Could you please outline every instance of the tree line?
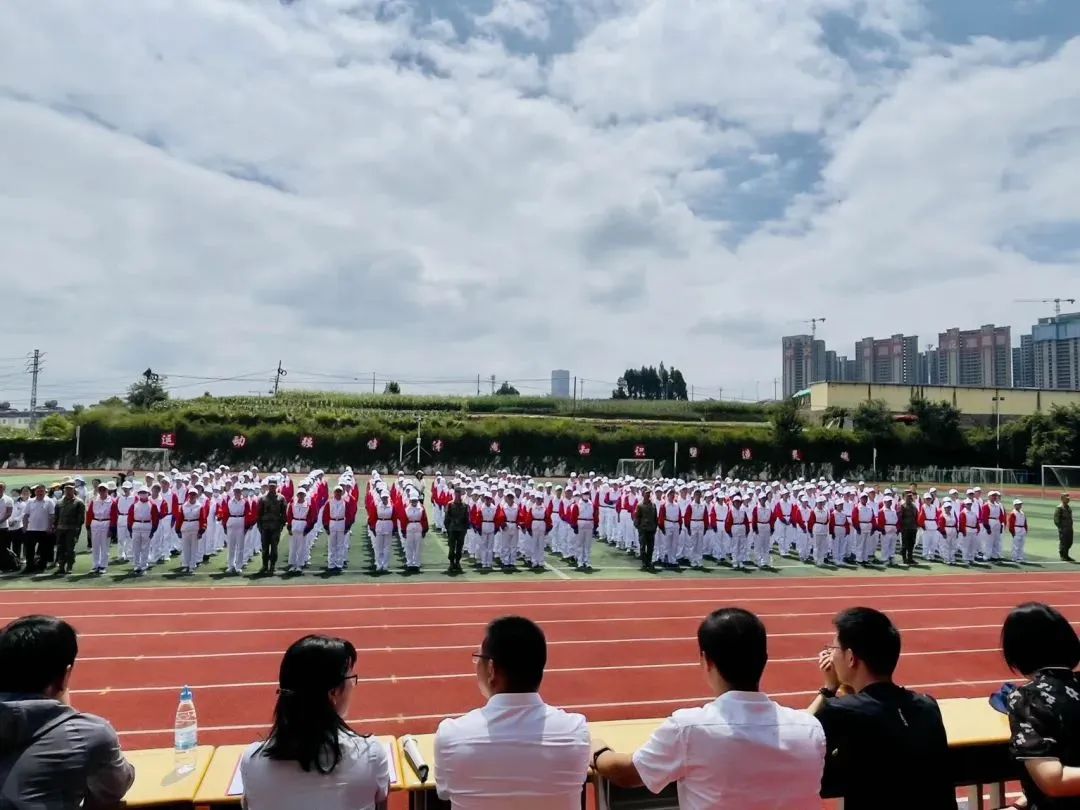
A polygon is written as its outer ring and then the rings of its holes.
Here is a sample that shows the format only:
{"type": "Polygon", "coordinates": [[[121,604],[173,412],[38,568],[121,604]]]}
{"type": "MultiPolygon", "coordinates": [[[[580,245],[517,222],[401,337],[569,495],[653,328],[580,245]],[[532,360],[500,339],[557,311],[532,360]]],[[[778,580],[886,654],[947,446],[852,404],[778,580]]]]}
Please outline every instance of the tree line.
{"type": "Polygon", "coordinates": [[[612,399],[667,400],[678,401],[688,401],[688,386],[681,371],[673,366],[669,370],[662,361],[658,368],[653,366],[643,366],[639,369],[626,369],[611,395],[612,399]]]}

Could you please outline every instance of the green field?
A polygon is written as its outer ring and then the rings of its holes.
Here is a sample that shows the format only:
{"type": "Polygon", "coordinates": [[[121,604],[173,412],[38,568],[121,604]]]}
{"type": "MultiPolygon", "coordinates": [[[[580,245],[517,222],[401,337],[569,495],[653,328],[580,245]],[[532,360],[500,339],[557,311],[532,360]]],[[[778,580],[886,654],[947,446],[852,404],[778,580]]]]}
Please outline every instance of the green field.
{"type": "MultiPolygon", "coordinates": [[[[254,557],[243,577],[226,577],[224,553],[218,555],[192,575],[179,574],[179,558],[173,558],[143,577],[133,577],[130,565],[112,564],[105,576],[91,575],[85,530],[79,541],[75,569],[71,575],[59,578],[51,571],[31,576],[15,574],[0,575],[0,582],[6,588],[53,586],[106,587],[112,586],[197,585],[217,584],[238,587],[285,583],[293,585],[321,582],[349,583],[449,581],[544,580],[659,577],[666,579],[740,578],[747,579],[808,576],[845,577],[869,573],[863,568],[818,569],[790,559],[774,557],[775,572],[742,573],[707,562],[708,571],[680,570],[643,575],[636,560],[597,540],[593,549],[593,572],[587,573],[574,570],[555,556],[550,556],[548,570],[538,574],[528,570],[479,572],[466,562],[464,574],[450,578],[444,573],[447,564],[445,540],[432,531],[424,542],[422,574],[406,576],[400,573],[403,563],[400,546],[395,550],[394,572],[377,578],[368,573],[372,557],[365,529],[360,523],[354,531],[348,567],[344,573],[332,576],[324,571],[327,549],[325,533],[316,544],[310,569],[301,577],[260,577],[254,574],[261,562],[254,557]]],[[[1056,501],[1039,499],[1033,495],[1025,506],[1032,524],[1026,547],[1028,562],[1025,566],[1002,564],[967,569],[959,566],[921,565],[912,568],[874,569],[884,576],[970,573],[971,569],[991,574],[1024,570],[1080,571],[1080,566],[1058,560],[1056,533],[1051,520],[1056,501]]],[[[0,472],[0,480],[11,487],[61,480],[67,473],[0,472]]],[[[104,472],[82,473],[88,483],[95,477],[108,478],[104,472]]],[[[1010,537],[1003,541],[1008,556],[1010,537]]],[[[284,538],[280,550],[287,548],[284,538]]]]}

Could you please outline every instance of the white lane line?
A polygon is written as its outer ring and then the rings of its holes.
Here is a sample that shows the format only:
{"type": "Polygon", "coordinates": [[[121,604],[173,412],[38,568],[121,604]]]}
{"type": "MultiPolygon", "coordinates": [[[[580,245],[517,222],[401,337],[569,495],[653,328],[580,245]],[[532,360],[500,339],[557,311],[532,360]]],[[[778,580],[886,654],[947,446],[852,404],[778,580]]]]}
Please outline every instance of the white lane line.
{"type": "MultiPolygon", "coordinates": [[[[183,685],[189,686],[192,690],[211,690],[258,687],[278,687],[277,681],[247,682],[201,684],[189,683],[152,686],[85,688],[73,690],[73,694],[86,695],[101,695],[118,693],[171,692],[183,685]]],[[[557,667],[545,668],[545,675],[590,672],[679,669],[700,667],[699,661],[682,661],[684,662],[656,663],[618,666],[557,667]]],[[[475,679],[475,672],[461,673],[445,673],[405,676],[397,675],[358,678],[358,683],[369,684],[390,684],[415,681],[439,681],[455,679],[475,679]]],[[[950,655],[1000,653],[999,648],[988,648],[926,651],[905,653],[903,658],[950,655]]],[[[816,656],[770,659],[769,665],[814,663],[818,660],[816,656]]],[[[476,645],[465,645],[456,649],[474,649],[476,645]]]]}
{"type": "MultiPolygon", "coordinates": [[[[549,562],[545,562],[545,568],[550,571],[554,572],[560,579],[565,580],[569,580],[572,578],[570,576],[558,568],[551,565],[549,562]]],[[[530,593],[535,593],[535,591],[530,591],[530,593]]]]}
{"type": "MultiPolygon", "coordinates": [[[[630,585],[624,580],[603,580],[625,585],[611,588],[584,588],[565,586],[537,589],[528,587],[508,590],[494,590],[495,582],[490,587],[471,591],[472,586],[483,583],[464,583],[454,589],[417,594],[381,592],[379,583],[359,583],[348,593],[339,592],[324,594],[310,592],[336,586],[313,582],[299,587],[304,593],[295,593],[299,586],[275,585],[260,585],[257,589],[289,590],[295,592],[289,595],[252,593],[250,588],[238,594],[236,586],[192,586],[198,595],[178,597],[124,598],[73,600],[56,599],[58,595],[85,592],[101,595],[102,589],[27,590],[8,593],[45,594],[49,598],[37,599],[16,598],[0,601],[0,607],[24,608],[36,604],[46,605],[55,610],[58,605],[90,605],[157,604],[216,601],[254,602],[296,600],[300,601],[396,598],[455,597],[514,595],[567,594],[568,590],[574,594],[600,593],[604,594],[658,592],[668,590],[734,593],[738,591],[786,590],[813,591],[822,590],[833,594],[839,589],[874,590],[895,586],[910,588],[954,587],[970,583],[987,584],[987,575],[943,574],[939,575],[919,575],[918,582],[906,577],[875,578],[873,582],[865,582],[869,577],[836,578],[812,577],[820,584],[802,585],[794,581],[763,578],[758,580],[726,579],[708,582],[696,579],[683,582],[675,579],[642,580],[630,585]]],[[[994,574],[1014,584],[1027,586],[1060,585],[1076,585],[1075,577],[1055,579],[1020,579],[1038,574],[1002,572],[994,574]]],[[[592,584],[595,580],[570,579],[576,584],[592,584]]],[[[399,583],[415,587],[424,583],[399,583]]]]}
{"type": "MultiPolygon", "coordinates": [[[[256,651],[192,653],[161,655],[143,655],[139,654],[94,656],[79,656],[79,663],[97,662],[205,659],[271,655],[276,656],[283,654],[281,649],[256,651]]],[[[544,626],[562,624],[587,624],[636,623],[664,621],[700,621],[702,615],[695,613],[685,615],[663,616],[586,618],[544,620],[544,626]]],[[[400,624],[389,627],[385,624],[357,625],[349,627],[328,628],[338,630],[394,630],[469,628],[481,628],[487,626],[485,621],[464,622],[400,624]]],[[[989,610],[1005,611],[1012,608],[1012,603],[1008,605],[984,605],[949,608],[902,608],[890,609],[890,614],[954,612],[989,610]]],[[[793,619],[832,617],[835,613],[831,611],[807,613],[759,613],[758,617],[764,620],[776,618],[793,619]]],[[[154,632],[138,634],[80,634],[80,638],[105,636],[110,637],[134,635],[149,636],[169,635],[169,633],[154,632]]],[[[416,647],[381,647],[371,648],[367,652],[399,652],[420,649],[416,647]]],[[[282,632],[297,632],[321,629],[305,627],[281,628],[282,632]]],[[[1080,608],[1080,603],[1070,604],[1054,604],[1058,610],[1080,608]]],[[[901,626],[901,632],[907,632],[919,629],[901,626]]],[[[967,627],[988,627],[992,625],[971,625],[967,627]]],[[[272,632],[273,628],[266,628],[259,632],[272,632]]]]}
{"type": "MultiPolygon", "coordinates": [[[[444,610],[508,609],[581,608],[585,607],[705,604],[716,605],[716,598],[691,598],[687,599],[649,599],[555,602],[536,602],[438,605],[424,606],[405,605],[311,608],[288,609],[288,615],[313,614],[334,614],[444,610]]],[[[230,608],[206,611],[141,612],[135,615],[110,613],[94,614],[67,614],[62,609],[57,611],[63,618],[70,621],[94,619],[129,621],[133,619],[186,617],[215,617],[247,615],[266,616],[266,609],[236,610],[230,608]]],[[[876,594],[874,600],[990,596],[1015,596],[997,591],[956,591],[935,594],[905,593],[876,594]]],[[[783,602],[806,602],[809,598],[801,596],[751,597],[746,599],[746,603],[783,602]]],[[[831,594],[811,597],[814,602],[833,601],[851,602],[853,596],[844,594],[831,594]]],[[[1041,589],[1038,594],[1076,594],[1076,588],[1061,589],[1041,589]]]]}
{"type": "MultiPolygon", "coordinates": [[[[704,695],[670,699],[559,705],[564,710],[579,712],[598,709],[627,708],[646,706],[700,706],[715,700],[715,696],[704,695]]],[[[406,723],[415,721],[434,720],[461,716],[462,712],[448,712],[436,714],[416,715],[398,715],[390,717],[350,718],[347,722],[352,726],[362,728],[366,725],[380,723],[406,723]]],[[[938,688],[971,687],[993,685],[1001,686],[1001,678],[990,680],[975,680],[971,681],[957,680],[944,682],[905,684],[908,689],[921,690],[938,688]]],[[[265,730],[269,724],[252,724],[213,726],[200,726],[200,730],[209,732],[230,731],[265,730]]],[[[118,734],[130,736],[155,735],[173,735],[174,728],[155,729],[121,730],[118,734]]],[[[770,697],[775,699],[784,698],[809,697],[817,694],[816,689],[807,691],[769,692],[770,697]]]]}

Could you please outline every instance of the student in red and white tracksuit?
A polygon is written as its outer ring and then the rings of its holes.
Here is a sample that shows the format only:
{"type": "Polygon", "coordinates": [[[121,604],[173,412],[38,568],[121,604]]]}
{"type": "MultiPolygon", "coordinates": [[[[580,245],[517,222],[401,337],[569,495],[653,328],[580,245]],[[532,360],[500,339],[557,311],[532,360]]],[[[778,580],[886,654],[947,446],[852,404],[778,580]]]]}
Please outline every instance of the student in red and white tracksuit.
{"type": "Polygon", "coordinates": [[[705,534],[708,527],[708,505],[702,501],[702,494],[700,490],[695,490],[693,500],[687,505],[683,515],[683,521],[687,529],[687,557],[694,568],[702,567],[705,548],[705,534]]]}
{"type": "Polygon", "coordinates": [[[289,533],[289,551],[287,572],[301,575],[309,546],[307,538],[316,523],[317,510],[308,502],[306,489],[298,489],[294,498],[288,505],[286,513],[286,526],[289,533]]]}
{"type": "Polygon", "coordinates": [[[478,535],[476,559],[481,568],[492,569],[494,538],[506,518],[501,508],[495,505],[493,497],[490,493],[485,493],[483,505],[474,510],[474,527],[478,535]]]}
{"type": "Polygon", "coordinates": [[[834,564],[841,565],[845,563],[848,540],[851,536],[853,530],[852,523],[852,516],[845,510],[845,503],[841,501],[836,503],[829,519],[829,530],[832,540],[834,555],[834,564]]]}
{"type": "Polygon", "coordinates": [[[940,536],[938,528],[938,516],[941,511],[930,493],[924,496],[924,501],[919,511],[917,523],[922,532],[922,548],[924,559],[931,562],[935,553],[940,553],[939,544],[940,536]]]}
{"type": "Polygon", "coordinates": [[[731,553],[734,570],[743,570],[748,556],[748,538],[750,530],[750,519],[749,510],[743,504],[741,495],[736,494],[731,497],[731,504],[725,519],[725,530],[731,539],[731,553]]]}
{"type": "Polygon", "coordinates": [[[654,560],[664,564],[677,564],[678,542],[684,515],[675,499],[675,490],[670,490],[667,495],[667,499],[658,505],[658,533],[656,545],[654,552],[654,560]]]}
{"type": "Polygon", "coordinates": [[[1005,507],[1000,501],[1000,494],[996,491],[989,494],[989,502],[983,504],[981,516],[984,533],[983,554],[988,561],[1000,561],[1002,557],[1002,536],[1007,518],[1005,507]]]}
{"type": "Polygon", "coordinates": [[[981,528],[981,521],[978,506],[970,499],[965,499],[959,517],[959,532],[961,539],[961,555],[964,563],[969,566],[974,563],[976,553],[978,549],[978,541],[981,528]]]}
{"type": "Polygon", "coordinates": [[[219,509],[218,520],[225,532],[228,558],[226,574],[240,574],[246,562],[245,553],[245,535],[250,528],[255,525],[255,518],[250,501],[242,496],[243,488],[238,484],[233,486],[232,496],[223,502],[219,509]]]}
{"type": "Polygon", "coordinates": [[[401,510],[399,520],[399,526],[405,557],[405,570],[420,572],[422,563],[422,542],[429,530],[427,513],[422,504],[419,493],[414,490],[408,495],[408,506],[401,510]]]}
{"type": "MultiPolygon", "coordinates": [[[[773,538],[777,543],[779,554],[784,555],[789,553],[793,545],[796,545],[797,535],[792,514],[797,510],[797,506],[791,498],[788,490],[784,489],[775,505],[772,518],[773,527],[773,538]]],[[[803,549],[798,549],[800,555],[803,549]]]]}
{"type": "Polygon", "coordinates": [[[199,540],[205,533],[207,526],[208,501],[200,504],[198,491],[192,487],[187,493],[187,498],[177,509],[175,517],[175,526],[180,533],[181,543],[181,570],[186,573],[191,573],[201,561],[201,556],[199,552],[199,540]]]}
{"type": "Polygon", "coordinates": [[[346,536],[351,527],[350,514],[352,510],[351,502],[345,499],[343,486],[337,485],[334,489],[333,494],[323,505],[320,516],[320,522],[328,533],[328,556],[327,569],[332,572],[340,572],[344,567],[347,553],[346,536]]]}
{"type": "Polygon", "coordinates": [[[515,567],[519,538],[519,529],[520,507],[512,493],[508,493],[501,505],[505,518],[505,522],[496,537],[494,556],[498,559],[503,567],[515,567]]]}
{"type": "Polygon", "coordinates": [[[127,524],[127,514],[137,499],[130,482],[125,481],[115,502],[117,509],[117,523],[116,528],[119,556],[120,562],[129,562],[132,558],[133,554],[131,534],[127,524]]]}
{"type": "Polygon", "coordinates": [[[552,508],[550,503],[546,505],[544,497],[537,494],[532,500],[532,504],[526,507],[522,516],[522,530],[528,541],[526,547],[526,560],[533,569],[541,569],[545,567],[545,539],[552,526],[552,508]]]}
{"type": "Polygon", "coordinates": [[[376,573],[389,572],[393,538],[395,509],[392,503],[389,491],[384,490],[380,493],[378,503],[372,505],[369,511],[369,529],[372,539],[374,566],[376,573]]]}
{"type": "Polygon", "coordinates": [[[571,525],[576,529],[576,546],[574,555],[577,561],[577,566],[579,570],[591,569],[591,551],[596,515],[595,502],[589,492],[581,492],[577,501],[571,506],[570,513],[571,525]]]}
{"type": "Polygon", "coordinates": [[[1012,549],[1011,558],[1013,562],[1022,563],[1026,561],[1024,546],[1028,530],[1028,523],[1027,516],[1023,509],[1023,502],[1017,498],[1013,503],[1014,508],[1007,518],[1008,529],[1012,537],[1012,549]]]}
{"type": "Polygon", "coordinates": [[[831,551],[832,513],[826,506],[827,501],[824,496],[819,496],[816,500],[815,508],[809,510],[806,520],[806,525],[810,540],[810,545],[815,565],[823,566],[831,551]]]}
{"type": "Polygon", "coordinates": [[[110,536],[115,532],[118,514],[115,499],[109,497],[107,486],[103,484],[98,486],[97,496],[88,503],[86,510],[86,526],[90,535],[93,573],[103,573],[107,570],[110,536]]]}
{"type": "Polygon", "coordinates": [[[947,501],[942,505],[942,509],[937,518],[937,526],[940,537],[940,550],[947,565],[955,565],[956,554],[958,547],[958,541],[960,526],[959,518],[955,511],[951,502],[947,501]]]}
{"type": "Polygon", "coordinates": [[[857,564],[865,564],[874,558],[876,551],[876,511],[868,502],[868,495],[864,493],[859,496],[859,503],[853,508],[851,517],[855,538],[854,542],[855,546],[854,551],[857,564]]]}
{"type": "Polygon", "coordinates": [[[159,520],[157,506],[150,501],[150,492],[148,488],[141,486],[137,498],[128,513],[127,520],[128,530],[132,537],[133,553],[133,567],[136,573],[140,575],[145,573],[149,565],[151,538],[157,529],[159,520]]]}
{"type": "Polygon", "coordinates": [[[754,540],[754,553],[755,561],[759,568],[771,568],[771,556],[770,552],[776,511],[768,506],[768,495],[762,494],[759,498],[758,504],[754,506],[751,516],[751,529],[754,540]]]}
{"type": "Polygon", "coordinates": [[[888,566],[893,566],[898,535],[899,513],[894,507],[894,500],[893,496],[885,495],[877,517],[877,529],[880,534],[884,560],[888,566]]]}

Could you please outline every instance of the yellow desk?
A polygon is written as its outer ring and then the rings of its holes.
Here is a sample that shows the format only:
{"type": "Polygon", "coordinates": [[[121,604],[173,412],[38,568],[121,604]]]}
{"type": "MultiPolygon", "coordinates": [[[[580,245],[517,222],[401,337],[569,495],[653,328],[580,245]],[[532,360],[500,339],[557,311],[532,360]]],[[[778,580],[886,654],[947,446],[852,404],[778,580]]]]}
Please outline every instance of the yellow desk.
{"type": "Polygon", "coordinates": [[[1011,738],[1008,717],[991,708],[987,699],[960,699],[944,699],[939,702],[950,747],[1009,744],[1011,738]]]}
{"type": "MultiPolygon", "coordinates": [[[[240,804],[241,796],[228,793],[241,758],[249,746],[245,745],[220,746],[214,753],[194,799],[197,810],[203,810],[207,808],[240,804]]],[[[391,790],[402,790],[402,766],[397,739],[389,735],[377,738],[388,750],[393,761],[394,771],[399,779],[391,784],[391,790]]]]}
{"type": "Polygon", "coordinates": [[[611,721],[588,723],[590,736],[593,741],[600,740],[619,753],[631,754],[644,745],[659,726],[664,723],[664,719],[638,719],[640,720],[611,721]]]}
{"type": "Polygon", "coordinates": [[[212,758],[214,746],[198,746],[196,753],[196,766],[193,771],[181,776],[174,772],[174,750],[170,748],[154,749],[126,752],[126,756],[135,768],[135,780],[124,801],[125,807],[149,807],[181,803],[191,805],[212,758]]]}

